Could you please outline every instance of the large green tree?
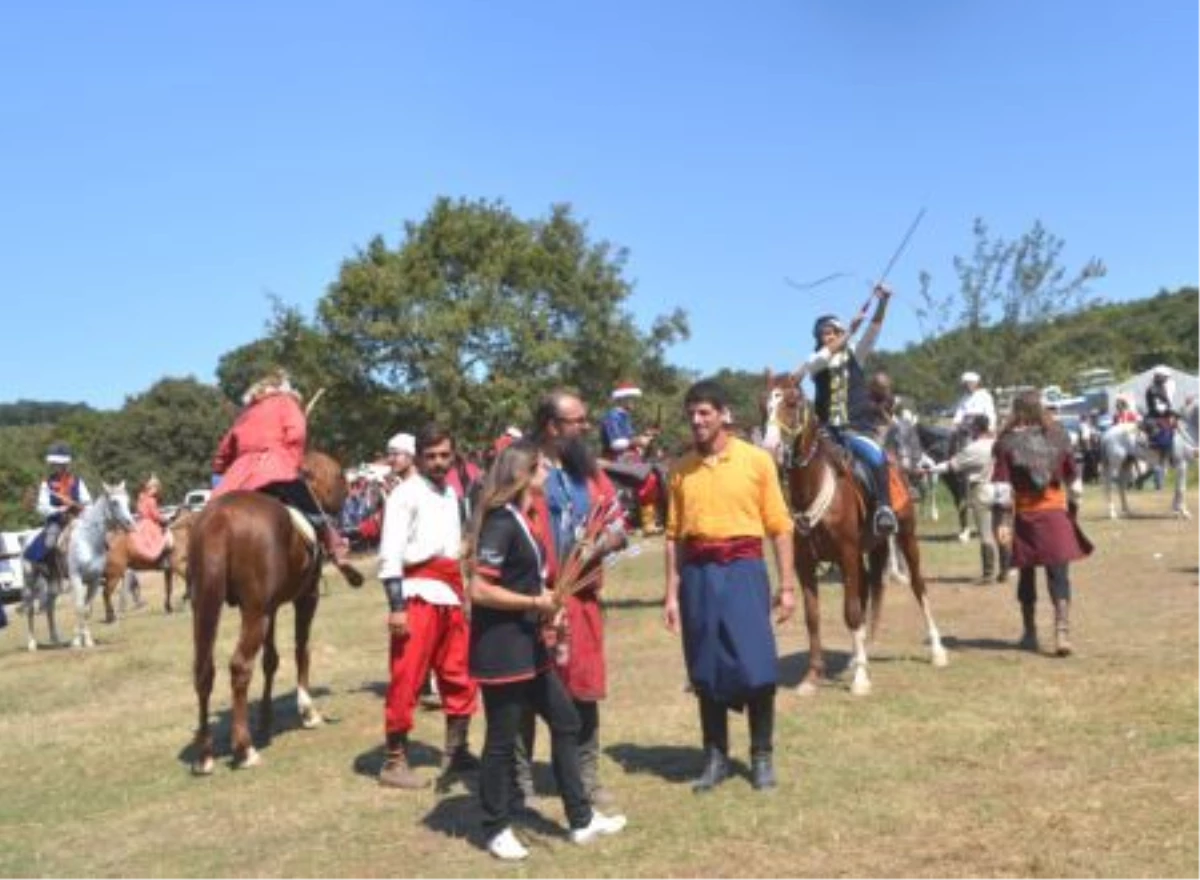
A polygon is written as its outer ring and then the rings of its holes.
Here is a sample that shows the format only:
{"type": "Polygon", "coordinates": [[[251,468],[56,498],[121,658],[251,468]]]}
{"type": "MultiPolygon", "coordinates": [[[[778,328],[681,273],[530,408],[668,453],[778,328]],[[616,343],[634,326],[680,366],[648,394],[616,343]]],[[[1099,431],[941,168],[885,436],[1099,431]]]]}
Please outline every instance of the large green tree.
{"type": "Polygon", "coordinates": [[[925,339],[894,377],[901,386],[919,390],[919,395],[952,398],[960,373],[969,369],[982,373],[987,385],[1045,384],[1069,369],[1062,346],[1047,343],[1045,328],[1096,303],[1088,285],[1107,273],[1102,260],[1092,258],[1073,271],[1063,264],[1064,241],[1039,222],[1013,240],[992,233],[983,219],[975,219],[972,230],[974,242],[970,256],[956,256],[953,261],[956,284],[936,287],[931,272],[921,272],[918,313],[925,339]]]}
{"type": "Polygon", "coordinates": [[[337,278],[318,305],[316,327],[322,337],[321,375],[312,380],[330,388],[330,410],[339,421],[371,399],[387,402],[393,417],[367,424],[350,416],[356,430],[372,430],[369,442],[377,449],[388,431],[422,418],[438,418],[464,438],[477,441],[493,437],[508,423],[527,424],[536,398],[554,385],[574,386],[595,405],[601,404],[617,381],[632,378],[648,390],[651,401],[661,401],[679,393],[680,374],[664,360],[667,347],[688,333],[686,316],[679,310],[655,320],[647,331],[639,328],[627,308],[633,286],[624,276],[626,252],[605,241],[593,241],[567,205],[555,205],[544,219],[522,220],[501,202],[437,199],[423,222],[406,224],[402,241],[392,249],[379,237],[343,264],[337,278]]]}

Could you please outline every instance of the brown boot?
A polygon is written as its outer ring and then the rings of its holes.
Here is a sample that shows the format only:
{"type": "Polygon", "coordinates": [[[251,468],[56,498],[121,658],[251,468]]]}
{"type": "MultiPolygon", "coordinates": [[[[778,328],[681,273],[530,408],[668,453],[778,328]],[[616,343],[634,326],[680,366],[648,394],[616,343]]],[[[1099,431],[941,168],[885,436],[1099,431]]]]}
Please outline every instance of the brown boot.
{"type": "Polygon", "coordinates": [[[446,716],[445,748],[440,766],[444,773],[460,773],[475,772],[479,770],[480,762],[469,750],[468,739],[470,716],[446,716]]]}
{"type": "Polygon", "coordinates": [[[381,786],[411,790],[426,788],[430,782],[422,778],[409,767],[407,756],[407,734],[388,734],[387,759],[378,777],[381,786]]]}
{"type": "Polygon", "coordinates": [[[1021,607],[1023,626],[1023,633],[1018,645],[1019,649],[1035,652],[1039,650],[1036,622],[1036,603],[1022,603],[1021,607]]]}
{"type": "Polygon", "coordinates": [[[1061,657],[1071,656],[1073,650],[1070,640],[1069,623],[1069,613],[1070,599],[1056,599],[1055,604],[1055,620],[1056,654],[1061,657]]]}

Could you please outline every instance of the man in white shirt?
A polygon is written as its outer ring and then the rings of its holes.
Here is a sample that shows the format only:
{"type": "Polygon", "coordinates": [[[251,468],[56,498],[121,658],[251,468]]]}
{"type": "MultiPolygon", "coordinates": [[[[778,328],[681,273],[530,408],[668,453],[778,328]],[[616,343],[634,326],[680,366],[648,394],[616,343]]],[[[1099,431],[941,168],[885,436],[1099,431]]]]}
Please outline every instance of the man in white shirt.
{"type": "Polygon", "coordinates": [[[464,588],[460,564],[461,530],[457,495],[445,481],[455,454],[453,438],[437,425],[427,425],[415,439],[417,474],[399,483],[387,497],[379,555],[379,574],[389,603],[390,659],[391,676],[385,703],[385,727],[387,759],[378,779],[385,786],[408,789],[425,787],[427,783],[407,765],[407,740],[421,687],[432,667],[438,681],[446,718],[446,736],[443,769],[450,773],[477,769],[478,763],[467,748],[469,721],[477,706],[477,686],[468,673],[469,626],[463,611],[464,588]]]}
{"type": "Polygon", "coordinates": [[[978,373],[969,371],[962,374],[961,381],[965,392],[957,406],[953,419],[955,429],[965,433],[970,431],[973,415],[985,415],[988,419],[988,429],[993,431],[998,427],[994,401],[990,392],[980,386],[981,378],[978,373]]]}

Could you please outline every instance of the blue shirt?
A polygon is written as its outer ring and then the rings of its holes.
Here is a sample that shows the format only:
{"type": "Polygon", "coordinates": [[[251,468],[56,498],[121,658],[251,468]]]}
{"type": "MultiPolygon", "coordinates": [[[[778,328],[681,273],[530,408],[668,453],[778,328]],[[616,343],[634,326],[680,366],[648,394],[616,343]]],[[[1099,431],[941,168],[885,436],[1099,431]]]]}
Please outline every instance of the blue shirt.
{"type": "Polygon", "coordinates": [[[557,558],[561,561],[571,551],[581,534],[590,510],[591,502],[587,481],[578,481],[569,476],[563,468],[551,468],[547,478],[544,490],[546,496],[557,558]]]}
{"type": "Polygon", "coordinates": [[[601,422],[601,432],[602,442],[605,450],[622,453],[630,450],[635,434],[631,414],[625,409],[621,407],[615,407],[607,412],[601,422]],[[613,444],[620,439],[628,441],[624,448],[618,450],[614,449],[613,444]]]}

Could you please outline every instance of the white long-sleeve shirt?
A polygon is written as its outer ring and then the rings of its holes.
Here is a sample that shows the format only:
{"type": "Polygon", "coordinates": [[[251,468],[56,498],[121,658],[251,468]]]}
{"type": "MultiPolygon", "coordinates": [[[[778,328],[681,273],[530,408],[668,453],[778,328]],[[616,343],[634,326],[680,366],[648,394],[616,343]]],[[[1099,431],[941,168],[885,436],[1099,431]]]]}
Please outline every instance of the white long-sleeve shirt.
{"type": "MultiPolygon", "coordinates": [[[[395,487],[386,499],[379,554],[379,579],[403,578],[404,568],[441,557],[458,560],[461,550],[461,530],[457,495],[448,485],[439,490],[423,476],[418,475],[404,481],[395,487]]],[[[429,578],[410,577],[404,579],[403,590],[406,599],[418,597],[433,605],[461,605],[459,597],[449,585],[429,578]]]]}
{"type": "MultiPolygon", "coordinates": [[[[49,480],[43,480],[40,486],[36,506],[37,513],[44,519],[48,518],[53,515],[64,511],[64,506],[52,504],[49,480]]],[[[89,492],[83,480],[78,478],[78,500],[81,505],[90,504],[92,500],[89,492]]]]}
{"type": "Polygon", "coordinates": [[[969,426],[970,420],[973,416],[981,414],[986,415],[989,421],[989,430],[994,430],[997,426],[997,419],[994,401],[990,392],[982,388],[977,388],[976,390],[964,396],[958,404],[953,417],[953,424],[957,427],[969,426]]]}
{"type": "MultiPolygon", "coordinates": [[[[835,354],[831,354],[828,348],[823,346],[811,355],[808,359],[799,369],[797,379],[801,379],[807,375],[815,375],[833,366],[837,368],[847,356],[845,348],[835,354]]],[[[861,365],[873,350],[882,328],[882,322],[872,321],[857,342],[853,346],[854,357],[861,365]]]]}

